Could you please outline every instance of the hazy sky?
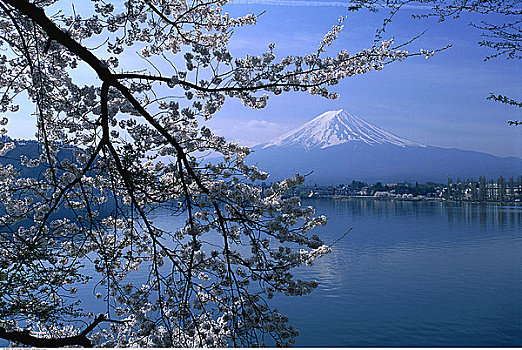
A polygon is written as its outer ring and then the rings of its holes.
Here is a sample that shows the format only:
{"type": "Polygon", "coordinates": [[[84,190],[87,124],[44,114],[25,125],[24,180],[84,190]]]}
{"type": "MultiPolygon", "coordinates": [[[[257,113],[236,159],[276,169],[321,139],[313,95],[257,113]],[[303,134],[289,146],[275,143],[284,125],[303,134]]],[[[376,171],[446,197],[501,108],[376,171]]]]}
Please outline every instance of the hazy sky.
{"type": "MultiPolygon", "coordinates": [[[[507,120],[522,119],[522,110],[485,100],[491,91],[519,98],[522,94],[522,71],[520,61],[508,61],[503,58],[484,62],[483,57],[492,52],[477,45],[481,31],[468,26],[469,21],[480,21],[480,17],[468,16],[440,24],[433,20],[413,20],[410,14],[422,12],[422,8],[402,10],[386,31],[385,39],[394,38],[397,43],[404,42],[426,30],[424,35],[410,46],[410,52],[420,48],[435,49],[451,44],[451,48],[427,60],[423,57],[416,57],[389,65],[381,71],[358,76],[341,81],[334,89],[342,96],[337,100],[329,100],[304,93],[293,93],[271,96],[267,107],[262,110],[250,110],[238,101],[228,101],[210,123],[217,133],[247,145],[253,145],[278,136],[326,111],[341,108],[399,136],[430,145],[482,151],[502,156],[513,155],[522,157],[522,127],[508,126],[507,120]]],[[[277,57],[314,52],[323,36],[342,15],[348,15],[343,32],[332,48],[331,53],[344,49],[354,53],[372,44],[376,28],[382,23],[382,16],[363,11],[353,14],[347,13],[342,1],[260,0],[236,0],[235,4],[227,4],[227,10],[233,15],[264,12],[256,26],[236,29],[230,47],[234,55],[262,54],[270,43],[275,43],[277,57]]],[[[34,135],[33,119],[19,116],[10,120],[8,128],[10,136],[28,138],[34,135]]]]}

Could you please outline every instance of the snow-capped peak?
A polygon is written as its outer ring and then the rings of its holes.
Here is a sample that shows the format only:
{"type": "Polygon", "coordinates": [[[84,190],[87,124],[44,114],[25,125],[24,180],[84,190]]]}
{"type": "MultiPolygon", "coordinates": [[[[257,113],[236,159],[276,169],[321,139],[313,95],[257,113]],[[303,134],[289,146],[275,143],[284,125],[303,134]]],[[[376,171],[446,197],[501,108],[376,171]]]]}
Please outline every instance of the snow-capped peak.
{"type": "Polygon", "coordinates": [[[341,109],[334,111],[329,111],[322,114],[298,128],[267,143],[262,147],[293,145],[300,145],[307,149],[318,148],[326,148],[344,143],[358,141],[370,144],[391,144],[402,147],[411,146],[424,146],[422,144],[398,137],[369,123],[358,117],[350,114],[341,109]]]}

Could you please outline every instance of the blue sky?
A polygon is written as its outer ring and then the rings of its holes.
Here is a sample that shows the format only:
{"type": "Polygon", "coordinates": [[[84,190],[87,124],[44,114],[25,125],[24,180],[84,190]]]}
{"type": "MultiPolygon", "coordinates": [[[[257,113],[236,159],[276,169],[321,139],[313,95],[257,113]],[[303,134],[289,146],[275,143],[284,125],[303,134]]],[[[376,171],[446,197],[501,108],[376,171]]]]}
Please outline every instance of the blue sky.
{"type": "MultiPolygon", "coordinates": [[[[422,8],[403,10],[396,16],[384,35],[385,39],[394,38],[399,44],[427,30],[424,35],[410,46],[410,52],[420,48],[435,49],[451,44],[451,48],[427,60],[423,57],[416,57],[389,65],[384,70],[350,78],[340,82],[334,90],[342,96],[337,100],[329,100],[304,93],[290,93],[271,97],[265,110],[252,110],[243,106],[239,101],[229,100],[209,124],[216,133],[250,146],[278,136],[326,111],[341,108],[399,136],[430,145],[482,151],[502,156],[522,156],[522,127],[508,126],[507,120],[522,119],[522,110],[485,100],[491,91],[519,98],[522,94],[522,71],[520,61],[509,61],[502,58],[483,62],[484,57],[492,52],[476,45],[480,39],[480,31],[467,25],[471,21],[479,21],[482,17],[468,16],[442,23],[431,20],[417,20],[410,18],[413,12],[422,13],[422,8]]],[[[255,26],[236,29],[230,47],[233,55],[262,54],[270,43],[275,43],[278,57],[313,52],[324,35],[341,16],[348,15],[343,32],[331,49],[331,53],[344,49],[354,53],[372,44],[375,32],[382,22],[382,16],[363,11],[348,14],[341,1],[265,0],[236,0],[236,3],[227,5],[226,10],[233,15],[264,12],[255,26]]],[[[34,119],[19,114],[8,125],[9,134],[14,137],[28,138],[34,136],[34,119]]]]}
{"type": "MultiPolygon", "coordinates": [[[[502,58],[485,62],[484,58],[490,51],[477,45],[481,32],[467,25],[483,18],[476,16],[465,16],[457,20],[439,23],[434,20],[417,20],[410,18],[413,10],[405,9],[396,17],[385,33],[385,38],[395,38],[396,42],[404,41],[426,30],[425,35],[411,45],[411,51],[421,48],[434,49],[450,44],[451,48],[427,60],[423,57],[415,57],[387,66],[384,70],[346,79],[335,88],[342,96],[336,101],[300,93],[272,96],[267,107],[258,111],[246,109],[236,101],[230,102],[216,115],[211,124],[220,134],[250,145],[275,137],[313,118],[326,110],[342,108],[400,136],[431,145],[482,151],[503,156],[512,155],[522,157],[522,128],[507,125],[507,120],[522,119],[521,110],[486,100],[490,92],[501,93],[517,97],[522,93],[522,73],[520,62],[502,58]]],[[[313,51],[327,30],[348,12],[337,2],[327,2],[321,7],[321,1],[290,1],[291,6],[284,6],[286,0],[240,0],[240,4],[227,7],[233,14],[265,12],[260,18],[257,26],[237,30],[231,44],[232,51],[239,55],[262,52],[270,42],[275,42],[278,55],[303,54],[313,51]]],[[[343,31],[333,49],[347,49],[350,53],[371,45],[375,31],[382,21],[381,16],[363,11],[355,14],[349,14],[343,31]]]]}

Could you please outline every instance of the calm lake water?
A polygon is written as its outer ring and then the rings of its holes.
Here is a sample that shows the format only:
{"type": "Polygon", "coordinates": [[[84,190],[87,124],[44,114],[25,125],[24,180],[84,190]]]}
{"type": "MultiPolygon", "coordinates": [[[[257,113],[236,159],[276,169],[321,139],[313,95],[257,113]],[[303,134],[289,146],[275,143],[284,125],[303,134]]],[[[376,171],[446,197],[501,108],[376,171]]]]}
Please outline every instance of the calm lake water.
{"type": "MultiPolygon", "coordinates": [[[[300,268],[297,272],[298,277],[318,280],[321,284],[312,294],[300,297],[276,296],[272,301],[283,313],[288,315],[301,334],[295,346],[341,346],[345,347],[374,346],[522,346],[522,206],[486,204],[394,201],[353,198],[346,201],[327,199],[306,200],[303,204],[315,206],[318,214],[327,215],[328,225],[315,231],[327,244],[332,243],[351,227],[352,231],[335,245],[332,253],[316,261],[313,266],[300,268]]],[[[103,312],[103,304],[92,299],[92,288],[83,287],[79,293],[88,309],[103,312]]],[[[166,212],[156,218],[156,222],[165,228],[178,225],[181,219],[172,217],[166,212]]],[[[7,346],[6,342],[0,341],[0,346],[7,346]]]]}
{"type": "Polygon", "coordinates": [[[329,219],[328,224],[318,231],[327,243],[332,242],[342,233],[353,226],[349,235],[335,245],[331,254],[319,260],[310,268],[299,270],[300,275],[318,280],[322,284],[310,295],[296,298],[284,297],[277,300],[279,308],[291,318],[301,333],[296,346],[522,346],[522,207],[509,205],[429,202],[383,201],[368,199],[352,199],[348,201],[319,199],[305,201],[329,219]]]}

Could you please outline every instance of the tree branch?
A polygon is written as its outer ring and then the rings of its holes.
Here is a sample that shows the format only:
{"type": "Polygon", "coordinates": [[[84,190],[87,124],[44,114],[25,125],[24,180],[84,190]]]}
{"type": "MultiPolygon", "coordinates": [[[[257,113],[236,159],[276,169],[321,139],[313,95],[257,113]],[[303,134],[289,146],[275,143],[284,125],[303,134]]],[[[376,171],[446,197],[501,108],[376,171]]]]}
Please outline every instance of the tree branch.
{"type": "Polygon", "coordinates": [[[0,338],[21,343],[25,345],[33,346],[43,348],[54,348],[68,346],[73,346],[75,345],[90,348],[93,346],[92,342],[87,336],[98,324],[104,321],[118,323],[122,323],[122,321],[108,319],[105,315],[101,314],[96,317],[92,323],[88,326],[79,334],[75,336],[58,338],[41,338],[31,335],[28,330],[18,331],[6,331],[4,327],[0,327],[0,338]]]}

